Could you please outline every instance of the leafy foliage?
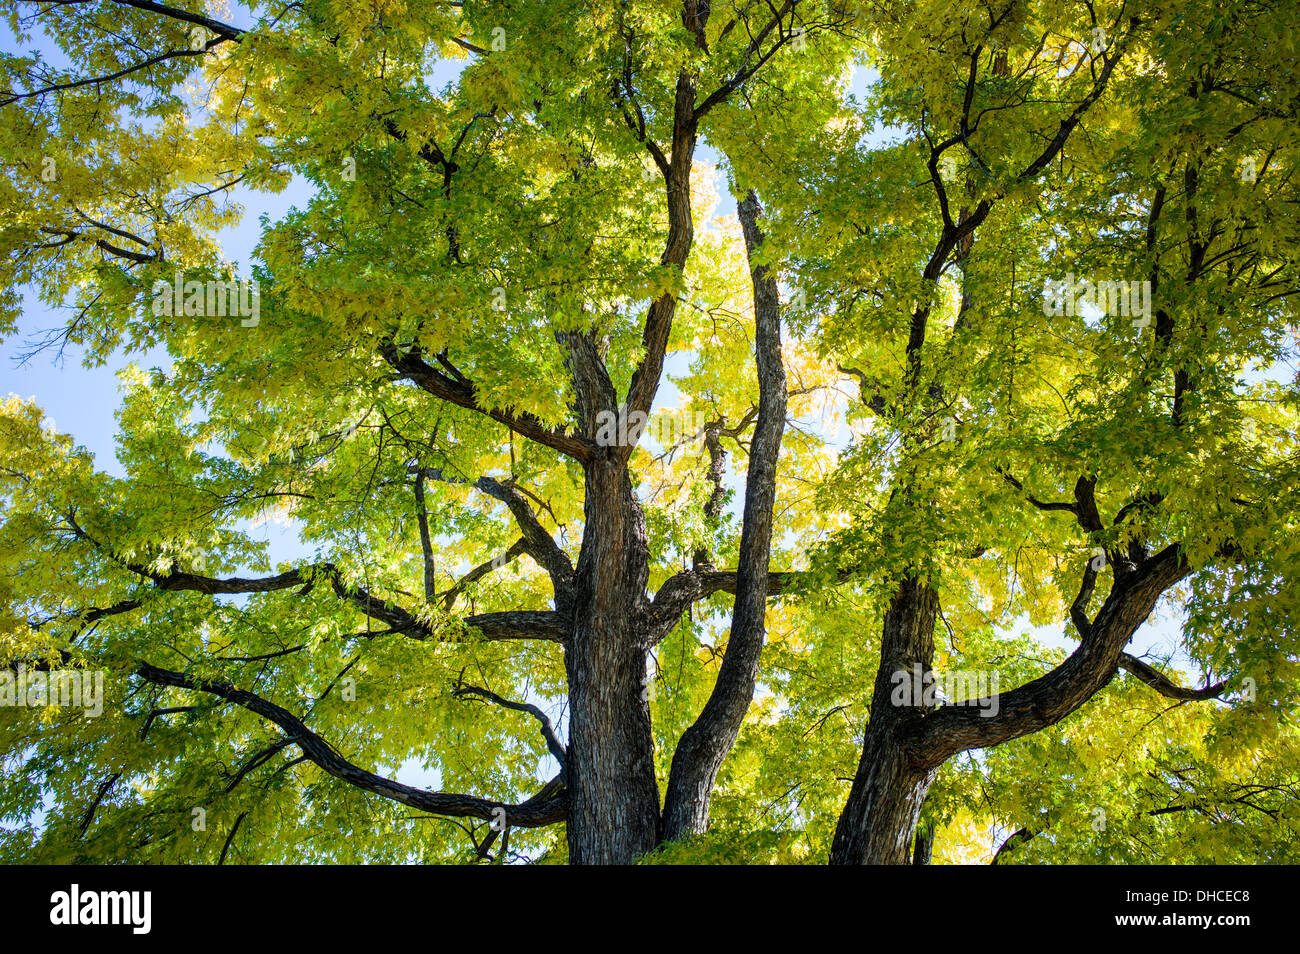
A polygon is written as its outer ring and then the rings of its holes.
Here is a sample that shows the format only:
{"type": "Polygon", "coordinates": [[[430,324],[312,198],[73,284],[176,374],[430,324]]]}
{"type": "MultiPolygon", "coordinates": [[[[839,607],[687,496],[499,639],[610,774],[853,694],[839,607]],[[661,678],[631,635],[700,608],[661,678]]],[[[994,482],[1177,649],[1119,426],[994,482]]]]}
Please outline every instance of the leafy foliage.
{"type": "MultiPolygon", "coordinates": [[[[759,689],[715,788],[710,831],[648,855],[648,863],[810,863],[824,860],[855,769],[879,660],[881,621],[898,580],[919,569],[941,594],[935,669],[994,672],[1005,690],[1035,680],[1066,656],[1025,627],[1068,626],[1085,565],[1105,554],[1087,610],[1102,606],[1120,560],[1179,543],[1192,572],[1164,595],[1160,612],[1179,637],[1172,681],[1227,682],[1216,700],[1176,703],[1123,674],[1058,726],[949,761],[925,804],[938,862],[989,862],[1012,831],[1028,832],[998,863],[1295,862],[1297,845],[1300,436],[1294,366],[1300,262],[1298,75],[1294,18],[1263,3],[788,2],[762,45],[769,5],[719,4],[696,35],[676,1],[250,4],[239,29],[185,4],[9,4],[8,27],[33,52],[0,56],[1,333],[16,332],[24,287],[70,315],[59,339],[98,364],[163,346],[170,370],[124,369],[116,477],[18,397],[0,404],[0,662],[107,673],[102,717],[50,706],[0,708],[0,859],[44,862],[372,861],[566,860],[562,826],[512,827],[503,846],[483,813],[442,818],[331,774],[272,721],[225,696],[147,679],[142,663],[273,701],[357,767],[515,806],[541,793],[558,769],[536,719],[464,688],[541,706],[563,731],[568,687],[562,644],[498,628],[503,613],[557,611],[554,579],[528,535],[532,524],[577,566],[590,513],[581,465],[552,439],[580,430],[570,341],[592,341],[620,395],[644,358],[647,308],[676,299],[659,413],[713,424],[729,464],[717,486],[702,436],[643,437],[630,462],[649,542],[651,594],[697,557],[734,567],[757,385],[750,264],[732,200],[753,188],[767,209],[761,261],[781,274],[789,412],[778,473],[771,568],[799,578],[768,605],[759,689]],[[708,103],[688,188],[695,240],[683,269],[664,262],[670,193],[664,179],[681,75],[708,103]],[[259,281],[261,315],[251,327],[230,316],[156,314],[153,287],[185,279],[259,281]],[[1043,285],[1069,276],[1151,283],[1151,320],[1087,309],[1048,315],[1043,285]],[[264,194],[294,187],[307,197],[279,221],[265,220],[251,273],[224,261],[218,235],[264,194]],[[472,406],[420,387],[397,353],[420,355],[452,384],[471,382],[472,406]],[[301,557],[275,565],[254,530],[270,520],[292,528],[301,557]],[[935,237],[978,216],[979,229],[935,261],[935,237]],[[1079,514],[1078,481],[1088,482],[1100,524],[1079,514]]],[[[732,598],[719,590],[698,601],[651,653],[650,703],[661,786],[679,740],[709,698],[728,639],[732,598]]]]}

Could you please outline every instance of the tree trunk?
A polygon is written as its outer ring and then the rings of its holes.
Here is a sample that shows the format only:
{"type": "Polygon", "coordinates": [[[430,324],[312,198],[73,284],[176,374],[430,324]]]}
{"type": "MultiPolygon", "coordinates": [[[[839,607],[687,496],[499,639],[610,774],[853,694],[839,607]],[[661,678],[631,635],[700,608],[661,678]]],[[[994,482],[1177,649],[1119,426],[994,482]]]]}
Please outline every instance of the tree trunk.
{"type": "Polygon", "coordinates": [[[726,651],[713,691],[696,721],[683,734],[674,753],[664,807],[664,837],[670,841],[707,831],[711,795],[721,764],[733,746],[753,698],[765,636],[765,618],[777,467],[787,408],[787,383],[781,355],[779,298],[776,276],[766,267],[755,263],[764,238],[757,221],[762,210],[752,189],[739,204],[754,292],[756,362],[760,389],[758,414],[750,451],[732,623],[726,651]]]}
{"type": "Polygon", "coordinates": [[[913,683],[914,665],[919,665],[923,679],[929,675],[933,654],[933,631],[938,609],[938,595],[929,585],[914,577],[902,581],[884,618],[881,655],[863,749],[849,798],[838,822],[830,859],[832,864],[909,864],[913,837],[924,801],[938,770],[916,764],[900,740],[907,727],[923,717],[921,686],[913,683]],[[896,704],[897,672],[905,675],[912,690],[907,704],[896,704]]]}
{"type": "Polygon", "coordinates": [[[869,726],[863,753],[848,802],[837,826],[831,857],[831,864],[909,864],[913,838],[922,806],[938,770],[916,770],[908,765],[901,747],[885,732],[873,733],[869,726]]]}
{"type": "MultiPolygon", "coordinates": [[[[629,864],[660,842],[661,818],[648,699],[646,664],[652,642],[646,590],[649,558],[643,514],[633,495],[628,469],[635,437],[625,446],[602,448],[586,462],[583,541],[576,571],[573,626],[565,651],[570,717],[567,765],[569,806],[567,834],[571,864],[629,864]]],[[[589,438],[595,437],[599,412],[616,412],[624,422],[634,413],[649,415],[659,383],[677,301],[667,292],[650,304],[643,332],[644,358],[633,374],[621,409],[609,376],[591,338],[568,334],[579,429],[589,438]]],[[[669,231],[660,265],[684,269],[694,238],[690,202],[690,173],[696,141],[695,79],[685,70],[678,75],[675,91],[672,148],[668,157],[651,148],[665,179],[669,231]]]]}
{"type": "Polygon", "coordinates": [[[659,796],[654,767],[654,750],[649,709],[643,690],[646,683],[646,641],[639,629],[648,574],[647,548],[643,515],[633,497],[626,464],[613,455],[587,466],[584,541],[576,572],[575,624],[565,651],[570,710],[567,780],[569,799],[567,834],[571,864],[627,864],[654,848],[659,840],[659,796]]]}

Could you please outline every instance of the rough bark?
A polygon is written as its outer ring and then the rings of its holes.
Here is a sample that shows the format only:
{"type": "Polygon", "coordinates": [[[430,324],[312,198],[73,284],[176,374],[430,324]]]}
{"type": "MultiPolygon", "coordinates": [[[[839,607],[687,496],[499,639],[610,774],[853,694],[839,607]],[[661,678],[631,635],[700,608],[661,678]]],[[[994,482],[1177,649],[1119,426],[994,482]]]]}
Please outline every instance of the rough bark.
{"type": "Polygon", "coordinates": [[[1025,685],[999,694],[996,715],[990,717],[978,707],[944,705],[911,727],[903,743],[916,763],[935,769],[952,756],[966,750],[991,746],[1046,728],[1071,714],[1111,681],[1117,673],[1123,648],[1151,613],[1162,594],[1192,571],[1179,546],[1172,543],[1115,584],[1076,650],[1055,669],[1025,685]]]}
{"type": "MultiPolygon", "coordinates": [[[[621,447],[598,447],[582,462],[585,470],[584,529],[574,588],[573,628],[564,648],[570,712],[568,758],[569,807],[567,837],[571,864],[627,864],[660,843],[661,817],[648,701],[646,663],[652,640],[647,585],[649,560],[644,518],[633,494],[628,463],[636,440],[621,447]]],[[[582,336],[569,336],[576,414],[585,433],[594,436],[598,411],[627,415],[650,412],[660,379],[676,303],[674,295],[665,294],[650,305],[643,333],[644,357],[633,374],[621,410],[597,350],[582,336]]],[[[666,183],[668,231],[661,264],[684,267],[694,238],[689,200],[691,167],[696,139],[695,80],[682,72],[676,84],[671,156],[652,150],[666,183]]]]}
{"type": "Polygon", "coordinates": [[[659,842],[659,794],[655,775],[649,706],[642,692],[646,677],[646,649],[642,620],[647,568],[644,519],[633,497],[626,467],[615,459],[587,468],[584,541],[577,568],[575,625],[565,650],[570,712],[568,756],[569,811],[567,837],[572,864],[624,864],[649,851],[659,842]]]}
{"type": "MultiPolygon", "coordinates": [[[[899,586],[884,621],[881,656],[862,753],[849,798],[839,820],[830,858],[832,864],[877,863],[906,864],[923,800],[941,764],[958,752],[1004,741],[1050,725],[1078,707],[1113,677],[1121,648],[1167,586],[1187,572],[1185,567],[1170,579],[1171,566],[1159,556],[1148,562],[1156,569],[1134,584],[1115,589],[1094,625],[1105,634],[1085,637],[1080,647],[1057,671],[1002,697],[1000,716],[986,720],[976,707],[944,706],[928,712],[921,706],[891,705],[893,674],[919,663],[924,676],[930,670],[938,595],[930,586],[910,577],[899,586]]],[[[983,198],[973,207],[960,208],[955,222],[939,165],[944,153],[966,138],[979,63],[978,52],[972,58],[965,91],[961,133],[932,146],[928,166],[944,226],[921,276],[928,281],[937,281],[954,256],[964,267],[977,229],[988,216],[996,199],[983,198]]],[[[1047,146],[1014,179],[1029,183],[1054,161],[1076,127],[1105,90],[1126,46],[1127,33],[1102,58],[1090,92],[1065,116],[1047,146]]],[[[943,393],[933,385],[924,392],[923,362],[931,304],[922,301],[911,316],[906,352],[905,398],[943,393]]],[[[861,400],[876,413],[892,418],[896,408],[864,387],[861,400]]],[[[1072,508],[1086,529],[1096,512],[1083,510],[1084,500],[1091,501],[1091,484],[1076,489],[1077,506],[1072,508]]],[[[962,317],[971,306],[964,287],[962,317]]],[[[1138,28],[1138,20],[1129,20],[1130,33],[1138,28]]],[[[995,60],[995,73],[1006,66],[995,60]]],[[[869,377],[856,372],[865,385],[869,377]]]]}
{"type": "Polygon", "coordinates": [[[914,664],[920,664],[923,677],[930,672],[934,649],[933,632],[938,610],[938,594],[927,583],[913,576],[902,581],[884,618],[881,653],[862,753],[850,794],[837,826],[831,853],[831,864],[907,864],[914,833],[923,803],[938,769],[915,765],[901,740],[908,729],[924,717],[921,705],[894,705],[895,672],[912,673],[914,664]]]}
{"type": "Polygon", "coordinates": [[[751,265],[755,310],[755,351],[760,390],[759,409],[750,453],[732,625],[726,652],[715,686],[698,718],[681,737],[674,755],[664,807],[664,837],[671,840],[707,830],[710,796],[722,761],[733,746],[753,696],[765,634],[765,604],[768,592],[770,547],[776,483],[776,468],[784,426],[787,397],[786,377],[781,357],[779,301],[776,280],[767,267],[753,265],[764,237],[756,222],[761,209],[752,190],[738,206],[751,265]]]}
{"type": "Polygon", "coordinates": [[[996,711],[973,706],[944,705],[934,709],[891,705],[892,674],[920,662],[928,674],[933,651],[933,628],[939,602],[932,588],[908,579],[899,588],[885,618],[881,660],[863,752],[849,797],[837,828],[830,861],[840,864],[905,864],[925,794],[943,763],[960,752],[995,745],[1040,730],[1065,718],[1111,681],[1125,661],[1122,650],[1154,608],[1161,595],[1191,571],[1177,544],[1172,544],[1124,575],[1111,591],[1094,620],[1087,625],[1079,647],[1058,667],[1025,685],[999,695],[996,711]]]}

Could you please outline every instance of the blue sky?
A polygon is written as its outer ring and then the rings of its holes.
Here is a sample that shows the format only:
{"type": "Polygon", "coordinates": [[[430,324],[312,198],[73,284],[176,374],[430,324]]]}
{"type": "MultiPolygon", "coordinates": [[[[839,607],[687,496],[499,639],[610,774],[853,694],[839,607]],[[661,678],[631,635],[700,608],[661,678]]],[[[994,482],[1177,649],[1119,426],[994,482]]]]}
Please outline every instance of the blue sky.
{"type": "MultiPolygon", "coordinates": [[[[61,363],[55,363],[53,351],[41,352],[21,363],[17,358],[28,349],[28,340],[62,324],[65,316],[51,311],[28,289],[18,333],[0,343],[0,394],[11,392],[39,403],[58,430],[70,434],[93,454],[98,468],[120,476],[123,472],[115,457],[116,413],[122,402],[117,373],[129,363],[167,369],[171,363],[162,350],[133,355],[119,354],[105,366],[83,367],[81,351],[70,347],[61,363]]],[[[239,187],[231,198],[246,207],[241,223],[218,234],[226,260],[235,263],[239,274],[249,274],[261,230],[259,219],[263,215],[276,222],[294,205],[304,206],[311,198],[311,185],[298,178],[279,194],[253,193],[239,187]]],[[[257,538],[267,542],[272,562],[300,559],[304,554],[290,527],[274,521],[266,521],[249,531],[257,538]]],[[[1139,655],[1153,648],[1163,656],[1177,645],[1178,621],[1166,618],[1142,629],[1130,650],[1139,655]]],[[[398,770],[398,778],[409,784],[437,787],[437,774],[409,764],[398,770]]],[[[436,86],[455,80],[464,61],[441,61],[430,75],[436,86]]],[[[1059,627],[1044,627],[1034,632],[1043,642],[1069,649],[1074,645],[1059,627]]],[[[859,69],[852,84],[855,93],[863,93],[872,77],[868,70],[859,69]]],[[[665,383],[659,404],[674,407],[678,400],[675,388],[665,383]]],[[[237,24],[250,22],[247,13],[237,6],[228,20],[237,24]]],[[[0,35],[0,50],[16,52],[16,45],[8,34],[0,35]]],[[[701,161],[716,162],[716,154],[705,145],[700,152],[701,161]]],[[[48,42],[36,44],[45,52],[51,52],[48,42]]],[[[552,715],[562,720],[562,713],[552,710],[552,715]]]]}
{"type": "MultiPolygon", "coordinates": [[[[130,355],[119,353],[106,366],[84,367],[82,350],[70,347],[58,362],[54,350],[40,352],[23,361],[19,359],[42,332],[61,325],[65,317],[50,310],[29,288],[24,295],[24,310],[18,333],[0,343],[0,393],[13,393],[39,403],[56,429],[70,434],[93,454],[98,468],[117,475],[124,473],[116,458],[117,413],[122,401],[117,372],[131,363],[144,367],[170,368],[170,358],[162,348],[130,355]]],[[[226,260],[235,263],[239,274],[248,274],[261,233],[260,216],[277,222],[292,206],[305,206],[312,196],[312,186],[298,176],[280,193],[256,193],[240,186],[232,190],[232,200],[244,206],[245,213],[238,224],[217,234],[226,260]]],[[[300,558],[304,552],[287,526],[269,520],[249,531],[269,544],[272,562],[300,558]]],[[[1172,650],[1178,630],[1165,624],[1138,635],[1141,652],[1156,644],[1172,650]]],[[[428,75],[434,88],[457,79],[466,61],[447,60],[438,62],[428,75]]],[[[1048,643],[1068,648],[1073,642],[1064,638],[1062,627],[1042,627],[1034,633],[1048,643]]],[[[870,69],[859,67],[852,78],[851,93],[862,96],[874,78],[870,69]]],[[[658,404],[673,407],[679,399],[675,388],[665,380],[658,404]]],[[[236,5],[227,20],[237,25],[250,21],[245,8],[236,5]]],[[[717,163],[717,152],[703,142],[698,152],[701,162],[717,163]]],[[[0,35],[0,49],[15,53],[18,47],[7,33],[0,35]]],[[[33,38],[41,53],[57,55],[49,42],[33,38]]],[[[872,138],[883,139],[899,131],[880,130],[872,138]]]]}

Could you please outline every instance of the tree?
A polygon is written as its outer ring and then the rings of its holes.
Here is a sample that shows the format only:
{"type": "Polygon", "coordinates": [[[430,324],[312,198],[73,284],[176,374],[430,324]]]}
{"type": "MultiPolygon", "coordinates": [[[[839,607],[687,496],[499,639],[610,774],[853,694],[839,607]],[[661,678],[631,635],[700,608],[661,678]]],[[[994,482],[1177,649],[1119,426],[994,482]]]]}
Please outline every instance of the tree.
{"type": "Polygon", "coordinates": [[[561,859],[577,863],[754,859],[902,863],[952,859],[1002,831],[997,861],[1169,857],[1191,832],[1199,853],[1293,852],[1295,662],[1296,386],[1276,372],[1295,349],[1297,62],[1287,19],[1256,3],[699,3],[254,5],[240,22],[150,0],[93,0],[10,10],[15,35],[43,28],[48,49],[4,58],[6,330],[16,328],[23,285],[72,310],[57,339],[105,362],[121,350],[166,346],[170,371],[127,370],[117,477],[15,398],[3,413],[4,656],[11,672],[107,672],[102,716],[20,705],[2,712],[4,855],[44,860],[561,859]],[[238,219],[234,189],[283,191],[296,176],[312,188],[303,207],[264,227],[250,286],[223,260],[217,232],[238,219]],[[1182,647],[1205,687],[1125,650],[1159,607],[1180,617],[1182,647]],[[268,518],[290,522],[305,556],[274,567],[250,529],[268,518]],[[1079,645],[1051,660],[1010,630],[1069,620],[1079,645]],[[1074,731],[1085,724],[1126,762],[1081,773],[1074,731]],[[980,675],[969,693],[933,695],[957,662],[980,675]],[[737,215],[709,220],[716,171],[723,170],[737,215]],[[1159,739],[1132,725],[1116,700],[1154,709],[1159,739]],[[438,90],[432,68],[450,55],[466,58],[458,78],[438,90]],[[878,74],[864,98],[846,93],[855,63],[878,74]],[[438,791],[395,780],[403,764],[431,772],[438,791]],[[805,422],[843,413],[848,441],[805,422]]]}

